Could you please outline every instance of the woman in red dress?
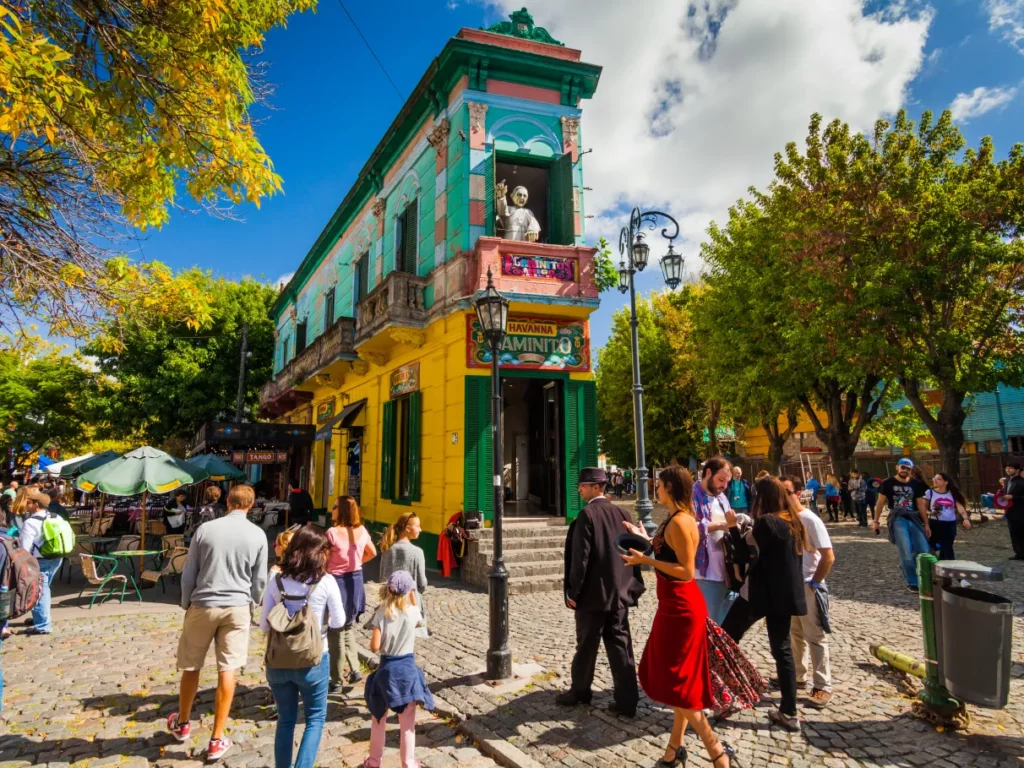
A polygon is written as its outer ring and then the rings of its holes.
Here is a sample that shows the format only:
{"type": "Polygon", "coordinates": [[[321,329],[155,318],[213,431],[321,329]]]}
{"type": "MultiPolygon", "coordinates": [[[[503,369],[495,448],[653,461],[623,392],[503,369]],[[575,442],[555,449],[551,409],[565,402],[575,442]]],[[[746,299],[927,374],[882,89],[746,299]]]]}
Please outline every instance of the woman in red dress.
{"type": "MultiPolygon", "coordinates": [[[[710,670],[707,625],[708,614],[704,599],[694,579],[696,552],[700,537],[691,501],[693,482],[690,472],[673,465],[661,471],[658,478],[657,499],[670,510],[669,517],[659,528],[653,540],[654,559],[634,550],[622,557],[628,566],[649,565],[656,569],[658,608],[639,669],[639,678],[642,688],[650,699],[673,708],[674,714],[673,727],[664,759],[657,765],[668,766],[685,765],[687,754],[683,741],[686,726],[692,726],[702,741],[714,768],[730,768],[733,749],[718,740],[702,710],[714,708],[710,670]]],[[[637,527],[630,527],[635,533],[642,533],[637,527]]]]}

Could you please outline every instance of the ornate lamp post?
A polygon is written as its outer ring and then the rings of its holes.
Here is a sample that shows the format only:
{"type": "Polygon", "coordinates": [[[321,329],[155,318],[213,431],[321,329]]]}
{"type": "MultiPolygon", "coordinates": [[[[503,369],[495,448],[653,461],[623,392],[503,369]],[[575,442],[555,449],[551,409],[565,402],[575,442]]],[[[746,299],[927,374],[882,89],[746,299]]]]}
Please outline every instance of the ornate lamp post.
{"type": "Polygon", "coordinates": [[[502,535],[503,517],[503,450],[501,425],[502,403],[499,361],[502,346],[507,330],[509,301],[496,290],[493,284],[492,271],[488,268],[487,289],[478,295],[475,305],[480,326],[490,346],[492,358],[492,417],[494,516],[493,524],[494,546],[492,569],[489,575],[489,646],[486,659],[487,679],[492,680],[509,679],[512,675],[512,656],[509,644],[508,597],[508,572],[503,561],[502,535]]]}
{"type": "Polygon", "coordinates": [[[683,257],[674,251],[672,242],[679,234],[679,223],[668,214],[658,211],[641,212],[639,208],[633,208],[628,227],[623,227],[620,233],[619,248],[621,258],[619,273],[619,290],[623,293],[629,292],[630,299],[634,408],[635,447],[637,488],[638,492],[636,509],[639,520],[649,534],[653,535],[656,527],[652,519],[653,504],[648,495],[648,471],[646,464],[642,402],[643,387],[641,382],[638,346],[638,323],[636,309],[635,274],[647,266],[650,250],[642,229],[654,230],[660,219],[666,223],[660,234],[669,241],[669,250],[661,260],[662,275],[670,289],[675,289],[682,281],[683,257]]]}

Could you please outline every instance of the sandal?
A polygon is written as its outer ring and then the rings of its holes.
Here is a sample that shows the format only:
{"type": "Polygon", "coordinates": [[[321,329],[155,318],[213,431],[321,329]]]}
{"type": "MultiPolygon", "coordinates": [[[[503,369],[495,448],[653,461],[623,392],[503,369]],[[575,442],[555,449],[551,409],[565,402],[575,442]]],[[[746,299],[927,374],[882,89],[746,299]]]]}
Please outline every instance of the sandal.
{"type": "Polygon", "coordinates": [[[723,749],[716,757],[710,758],[712,766],[717,765],[718,761],[724,757],[728,757],[730,768],[738,768],[738,763],[735,762],[735,749],[726,743],[719,741],[718,745],[723,749]]]}
{"type": "MultiPolygon", "coordinates": [[[[685,746],[680,746],[675,748],[675,754],[671,760],[660,760],[655,764],[664,768],[675,768],[675,766],[685,766],[688,755],[685,746]]],[[[673,746],[669,743],[669,749],[673,746]]]]}

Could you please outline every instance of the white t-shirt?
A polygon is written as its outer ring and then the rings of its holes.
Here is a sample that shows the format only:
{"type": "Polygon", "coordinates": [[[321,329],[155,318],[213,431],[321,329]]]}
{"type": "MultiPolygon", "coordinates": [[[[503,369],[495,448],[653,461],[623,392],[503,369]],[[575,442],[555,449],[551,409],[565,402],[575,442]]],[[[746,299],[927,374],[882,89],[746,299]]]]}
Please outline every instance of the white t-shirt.
{"type": "Polygon", "coordinates": [[[811,581],[821,558],[820,549],[832,549],[830,538],[826,526],[817,514],[805,508],[800,513],[800,519],[804,526],[807,533],[807,537],[813,549],[804,548],[802,557],[803,561],[803,574],[805,583],[811,581]]]}
{"type": "MultiPolygon", "coordinates": [[[[699,572],[694,576],[698,579],[725,582],[725,553],[721,542],[728,533],[725,529],[707,534],[709,560],[706,575],[701,576],[699,572]]],[[[725,511],[730,508],[728,502],[723,495],[711,497],[711,512],[710,523],[726,523],[725,511]]]]}
{"type": "MultiPolygon", "coordinates": [[[[322,578],[308,598],[308,604],[317,621],[323,628],[324,648],[327,649],[327,626],[333,629],[342,629],[345,625],[345,613],[339,588],[334,577],[329,574],[322,578]],[[328,625],[324,626],[325,610],[329,615],[328,625]]],[[[282,601],[275,572],[271,570],[264,594],[262,612],[259,627],[265,631],[269,631],[268,617],[270,610],[282,601]]],[[[286,576],[281,578],[287,595],[292,596],[305,595],[309,590],[309,586],[286,576]]],[[[304,600],[284,601],[290,616],[302,608],[304,600]]]]}
{"type": "Polygon", "coordinates": [[[370,628],[376,628],[381,630],[381,643],[378,655],[385,656],[400,656],[414,653],[416,629],[423,621],[422,614],[418,605],[410,605],[402,612],[397,612],[394,618],[387,618],[383,606],[379,607],[369,623],[370,628]]]}
{"type": "Polygon", "coordinates": [[[930,516],[944,522],[955,522],[957,519],[957,512],[956,501],[950,492],[940,493],[934,490],[929,489],[925,494],[925,498],[929,505],[929,512],[930,516]]]}

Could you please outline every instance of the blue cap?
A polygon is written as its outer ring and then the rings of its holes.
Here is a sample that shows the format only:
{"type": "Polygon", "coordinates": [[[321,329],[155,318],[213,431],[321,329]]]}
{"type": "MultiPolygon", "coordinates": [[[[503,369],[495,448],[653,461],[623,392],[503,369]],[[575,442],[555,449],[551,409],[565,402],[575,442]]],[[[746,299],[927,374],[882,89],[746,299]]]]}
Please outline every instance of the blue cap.
{"type": "Polygon", "coordinates": [[[912,468],[915,466],[912,460],[908,458],[902,458],[897,462],[897,466],[902,466],[912,468]]]}
{"type": "Polygon", "coordinates": [[[387,588],[390,593],[399,596],[403,596],[412,591],[415,587],[415,582],[412,576],[408,571],[402,570],[397,570],[391,574],[387,582],[387,588]]]}

